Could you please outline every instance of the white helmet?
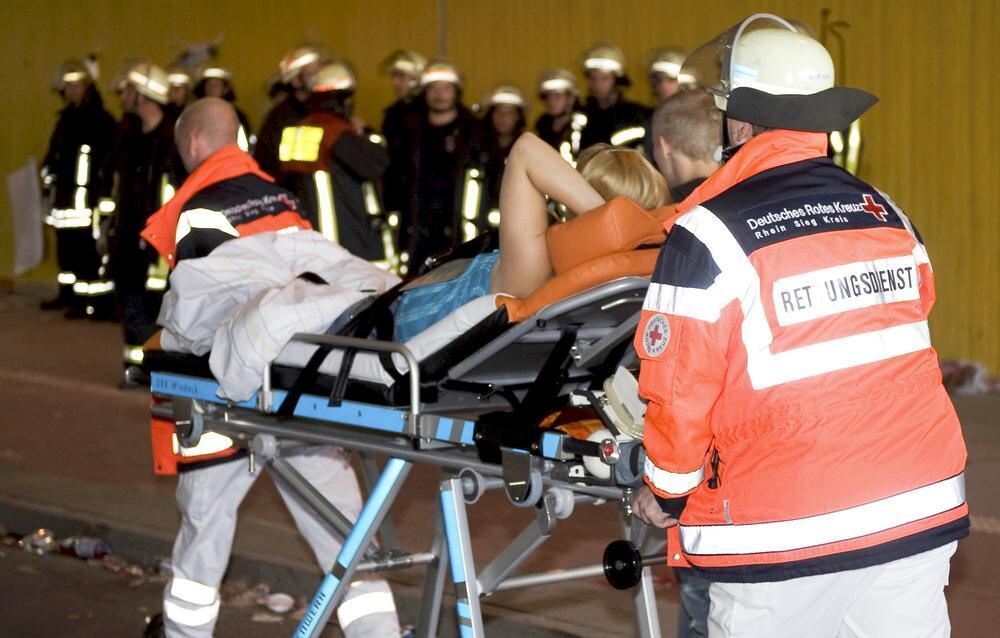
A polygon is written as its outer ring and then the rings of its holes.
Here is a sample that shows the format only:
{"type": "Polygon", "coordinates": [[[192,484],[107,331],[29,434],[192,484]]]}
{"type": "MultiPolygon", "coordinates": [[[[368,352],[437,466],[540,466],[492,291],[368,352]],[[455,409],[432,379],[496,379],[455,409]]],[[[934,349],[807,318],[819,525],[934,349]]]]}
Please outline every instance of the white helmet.
{"type": "Polygon", "coordinates": [[[830,55],[820,43],[798,30],[788,21],[772,14],[755,14],[696,50],[685,61],[681,73],[688,75],[715,96],[716,106],[733,118],[767,127],[811,131],[842,130],[878,100],[873,95],[861,90],[835,86],[834,66],[830,55]]]}
{"type": "Polygon", "coordinates": [[[131,67],[126,76],[126,82],[134,88],[141,95],[161,105],[166,105],[169,100],[168,94],[169,82],[167,73],[160,67],[147,61],[142,61],[131,67]]]}
{"type": "Polygon", "coordinates": [[[482,108],[486,110],[500,104],[505,104],[513,106],[522,110],[526,110],[527,103],[522,92],[516,87],[509,85],[502,85],[495,88],[486,95],[482,103],[482,108]]]}

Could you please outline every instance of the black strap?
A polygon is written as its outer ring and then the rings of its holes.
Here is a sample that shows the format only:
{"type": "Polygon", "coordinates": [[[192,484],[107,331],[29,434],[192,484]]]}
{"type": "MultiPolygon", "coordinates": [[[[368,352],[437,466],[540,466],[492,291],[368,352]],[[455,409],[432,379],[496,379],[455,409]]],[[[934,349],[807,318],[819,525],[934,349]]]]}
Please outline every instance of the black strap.
{"type": "Polygon", "coordinates": [[[571,358],[571,351],[574,344],[581,324],[574,323],[563,326],[560,337],[554,346],[531,387],[522,402],[522,417],[531,421],[541,418],[550,398],[556,395],[562,383],[571,358]]]}
{"type": "Polygon", "coordinates": [[[332,350],[333,346],[320,345],[310,358],[306,365],[298,375],[295,380],[278,410],[277,415],[284,418],[292,416],[299,400],[310,382],[314,380],[322,363],[332,350]]]}

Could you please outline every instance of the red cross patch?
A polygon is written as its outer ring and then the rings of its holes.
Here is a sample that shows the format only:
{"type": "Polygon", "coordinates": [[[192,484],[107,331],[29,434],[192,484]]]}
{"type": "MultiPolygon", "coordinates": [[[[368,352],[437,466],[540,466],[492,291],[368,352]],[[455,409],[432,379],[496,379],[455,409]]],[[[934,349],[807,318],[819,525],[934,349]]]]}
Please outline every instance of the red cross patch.
{"type": "Polygon", "coordinates": [[[670,326],[666,316],[662,314],[655,314],[650,318],[645,327],[643,333],[643,347],[647,356],[651,358],[657,357],[665,351],[669,342],[670,336],[670,326]]]}
{"type": "Polygon", "coordinates": [[[886,208],[876,203],[872,196],[869,194],[864,194],[864,203],[861,207],[862,210],[872,215],[880,221],[886,221],[887,219],[885,215],[886,211],[886,208]]]}

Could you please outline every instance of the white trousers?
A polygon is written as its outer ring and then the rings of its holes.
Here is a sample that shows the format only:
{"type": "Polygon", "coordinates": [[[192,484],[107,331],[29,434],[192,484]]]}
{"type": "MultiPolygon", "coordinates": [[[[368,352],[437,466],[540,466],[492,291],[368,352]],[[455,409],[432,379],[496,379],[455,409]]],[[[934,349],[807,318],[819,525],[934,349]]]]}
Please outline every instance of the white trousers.
{"type": "MultiPolygon", "coordinates": [[[[164,592],[164,622],[168,638],[211,638],[219,611],[219,586],[229,563],[239,506],[263,468],[259,465],[257,474],[249,474],[247,461],[233,461],[180,474],[176,496],[182,519],[172,556],[173,575],[164,592]]],[[[307,448],[283,457],[332,504],[351,520],[356,520],[362,506],[360,489],[353,469],[339,448],[324,446],[307,448]]],[[[352,583],[338,613],[346,638],[398,638],[400,631],[390,589],[384,579],[352,583]]],[[[341,546],[341,539],[278,479],[276,485],[300,532],[312,549],[320,568],[325,572],[332,566],[341,546]]]]}
{"type": "Polygon", "coordinates": [[[950,624],[944,592],[949,576],[950,559],[957,547],[956,541],[930,551],[884,564],[861,569],[771,583],[713,583],[710,589],[711,605],[709,619],[709,638],[792,638],[942,638],[950,636],[950,624]]]}

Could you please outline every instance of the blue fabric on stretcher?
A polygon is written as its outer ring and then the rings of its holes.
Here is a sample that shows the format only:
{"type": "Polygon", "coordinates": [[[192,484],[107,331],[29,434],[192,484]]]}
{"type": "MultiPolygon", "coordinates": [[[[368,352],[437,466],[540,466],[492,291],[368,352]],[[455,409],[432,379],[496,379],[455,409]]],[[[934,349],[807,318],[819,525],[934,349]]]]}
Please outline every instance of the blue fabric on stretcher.
{"type": "Polygon", "coordinates": [[[428,285],[404,292],[401,297],[399,307],[395,315],[395,339],[403,343],[418,334],[466,303],[489,293],[491,274],[499,256],[498,250],[476,256],[459,276],[452,280],[428,285]]]}

